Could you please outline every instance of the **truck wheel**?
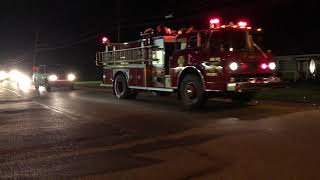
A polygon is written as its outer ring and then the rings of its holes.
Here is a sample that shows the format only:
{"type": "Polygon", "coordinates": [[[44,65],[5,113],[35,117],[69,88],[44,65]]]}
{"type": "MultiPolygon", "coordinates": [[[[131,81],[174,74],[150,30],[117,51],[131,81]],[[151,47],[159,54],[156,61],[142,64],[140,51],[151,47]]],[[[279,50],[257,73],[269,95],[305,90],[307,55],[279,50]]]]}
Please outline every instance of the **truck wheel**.
{"type": "Polygon", "coordinates": [[[180,90],[179,89],[180,93],[181,101],[185,109],[189,110],[199,108],[203,106],[207,101],[207,99],[203,85],[201,80],[198,76],[191,74],[190,75],[186,75],[183,79],[181,83],[180,90]]]}
{"type": "Polygon", "coordinates": [[[118,99],[125,99],[129,98],[130,95],[128,87],[127,81],[124,75],[122,74],[118,74],[120,75],[117,75],[115,79],[114,86],[113,86],[115,94],[118,99]]]}
{"type": "Polygon", "coordinates": [[[70,85],[69,89],[72,91],[73,89],[74,91],[74,85],[72,85],[74,84],[70,85]]]}
{"type": "Polygon", "coordinates": [[[40,83],[36,82],[34,84],[36,90],[39,90],[39,84],[40,83]]]}
{"type": "Polygon", "coordinates": [[[232,97],[232,102],[239,104],[245,104],[251,101],[252,99],[255,95],[255,93],[236,93],[238,94],[234,94],[232,97]]]}
{"type": "Polygon", "coordinates": [[[51,90],[51,86],[50,86],[48,81],[46,81],[45,84],[45,88],[47,92],[51,92],[52,88],[51,90]]]}

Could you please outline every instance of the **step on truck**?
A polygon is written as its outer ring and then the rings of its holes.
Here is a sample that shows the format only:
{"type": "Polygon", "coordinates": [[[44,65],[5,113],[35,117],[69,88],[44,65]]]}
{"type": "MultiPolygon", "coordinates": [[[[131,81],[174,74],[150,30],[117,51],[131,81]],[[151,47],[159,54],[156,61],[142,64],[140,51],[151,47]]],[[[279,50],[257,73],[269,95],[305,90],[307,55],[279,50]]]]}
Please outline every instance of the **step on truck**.
{"type": "Polygon", "coordinates": [[[176,93],[178,98],[186,109],[191,109],[198,108],[204,105],[209,97],[229,97],[236,102],[244,102],[248,101],[259,91],[266,88],[274,88],[282,86],[282,82],[276,72],[277,68],[277,64],[270,51],[265,52],[254,42],[254,38],[252,34],[262,32],[261,28],[251,28],[246,21],[241,21],[237,23],[230,23],[226,25],[222,25],[217,17],[210,20],[210,28],[202,30],[197,30],[193,27],[189,28],[182,28],[178,32],[162,26],[158,26],[155,31],[150,28],[141,34],[141,38],[137,41],[121,43],[110,43],[107,37],[101,38],[105,48],[103,52],[97,52],[96,57],[96,64],[103,68],[103,86],[111,86],[116,97],[120,99],[135,98],[140,91],[151,91],[160,96],[164,96],[176,93]]]}

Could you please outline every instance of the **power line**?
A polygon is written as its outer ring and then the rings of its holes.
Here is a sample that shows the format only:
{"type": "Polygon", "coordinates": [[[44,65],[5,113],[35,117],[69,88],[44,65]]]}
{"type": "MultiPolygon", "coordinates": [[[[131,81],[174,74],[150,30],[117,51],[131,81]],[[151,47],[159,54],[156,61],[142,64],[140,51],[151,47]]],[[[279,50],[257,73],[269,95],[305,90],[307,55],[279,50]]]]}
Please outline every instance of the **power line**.
{"type": "MultiPolygon", "coordinates": [[[[178,18],[174,18],[168,19],[165,18],[165,15],[157,16],[152,16],[153,20],[155,18],[161,18],[161,20],[152,21],[140,23],[131,24],[121,25],[121,29],[126,29],[134,27],[138,27],[154,25],[160,24],[165,22],[170,23],[184,22],[188,20],[189,19],[197,17],[202,17],[209,14],[207,12],[203,12],[203,9],[207,8],[206,4],[209,0],[205,0],[200,3],[200,7],[190,10],[193,12],[189,14],[191,15],[185,15],[178,18]]],[[[57,46],[51,47],[39,47],[37,48],[37,52],[41,52],[58,50],[68,48],[91,40],[98,37],[100,33],[94,33],[96,34],[73,42],[60,43],[62,44],[57,46]]],[[[118,16],[118,22],[109,26],[114,26],[111,28],[107,28],[111,31],[117,29],[117,36],[118,42],[120,39],[120,21],[124,24],[123,22],[128,19],[133,20],[130,18],[121,18],[120,20],[118,16]]],[[[90,32],[82,33],[84,34],[89,34],[93,33],[92,31],[90,32]]]]}
{"type": "Polygon", "coordinates": [[[86,37],[88,38],[80,39],[80,40],[69,43],[64,44],[53,47],[42,48],[38,48],[37,52],[52,51],[56,50],[63,49],[74,46],[79,44],[83,44],[81,43],[86,42],[95,38],[97,38],[97,35],[93,35],[95,36],[86,37]]]}
{"type": "Polygon", "coordinates": [[[34,44],[33,55],[33,66],[37,65],[36,64],[36,60],[38,47],[39,35],[39,31],[36,31],[35,36],[34,44]]]}

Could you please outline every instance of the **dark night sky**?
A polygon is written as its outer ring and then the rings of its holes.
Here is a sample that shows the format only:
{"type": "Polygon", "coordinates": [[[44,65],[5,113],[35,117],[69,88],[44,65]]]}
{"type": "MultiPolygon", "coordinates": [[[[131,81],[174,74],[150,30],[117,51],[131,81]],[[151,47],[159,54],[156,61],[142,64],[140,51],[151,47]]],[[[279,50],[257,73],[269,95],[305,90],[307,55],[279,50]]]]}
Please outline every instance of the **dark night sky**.
{"type": "Polygon", "coordinates": [[[228,20],[236,20],[240,18],[248,18],[252,25],[262,26],[265,30],[265,46],[277,54],[320,53],[319,40],[320,24],[317,13],[318,9],[315,1],[303,1],[299,2],[286,0],[252,1],[228,0],[184,0],[134,1],[124,0],[120,1],[100,0],[81,1],[71,0],[2,0],[0,7],[0,63],[22,56],[23,65],[31,63],[35,36],[35,32],[39,31],[39,44],[44,50],[38,53],[37,60],[38,64],[47,63],[59,63],[68,64],[79,70],[83,77],[91,79],[96,78],[96,69],[94,65],[95,52],[97,48],[97,36],[102,33],[108,35],[112,41],[116,41],[117,20],[119,15],[122,26],[121,41],[127,41],[139,38],[139,33],[148,27],[153,27],[160,23],[164,23],[172,27],[181,27],[190,25],[205,26],[210,16],[216,15],[228,20]],[[164,16],[170,13],[174,13],[174,18],[169,21],[164,21],[164,16]],[[117,6],[120,2],[120,14],[117,13],[117,6]]]}

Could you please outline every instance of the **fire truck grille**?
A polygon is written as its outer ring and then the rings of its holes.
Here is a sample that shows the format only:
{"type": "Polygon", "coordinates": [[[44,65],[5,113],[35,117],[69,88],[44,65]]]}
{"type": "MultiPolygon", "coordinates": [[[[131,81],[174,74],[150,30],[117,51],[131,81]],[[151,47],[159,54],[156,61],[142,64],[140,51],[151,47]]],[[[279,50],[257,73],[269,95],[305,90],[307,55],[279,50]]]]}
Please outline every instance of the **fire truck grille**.
{"type": "Polygon", "coordinates": [[[247,82],[251,80],[252,79],[254,79],[258,81],[262,81],[264,78],[268,78],[272,76],[272,74],[267,73],[265,74],[244,74],[234,75],[230,78],[234,78],[234,81],[237,82],[247,82]]]}
{"type": "Polygon", "coordinates": [[[66,79],[66,75],[58,75],[58,79],[61,80],[65,80],[66,79]]]}
{"type": "Polygon", "coordinates": [[[259,67],[258,63],[247,63],[247,71],[256,71],[259,67]]]}

